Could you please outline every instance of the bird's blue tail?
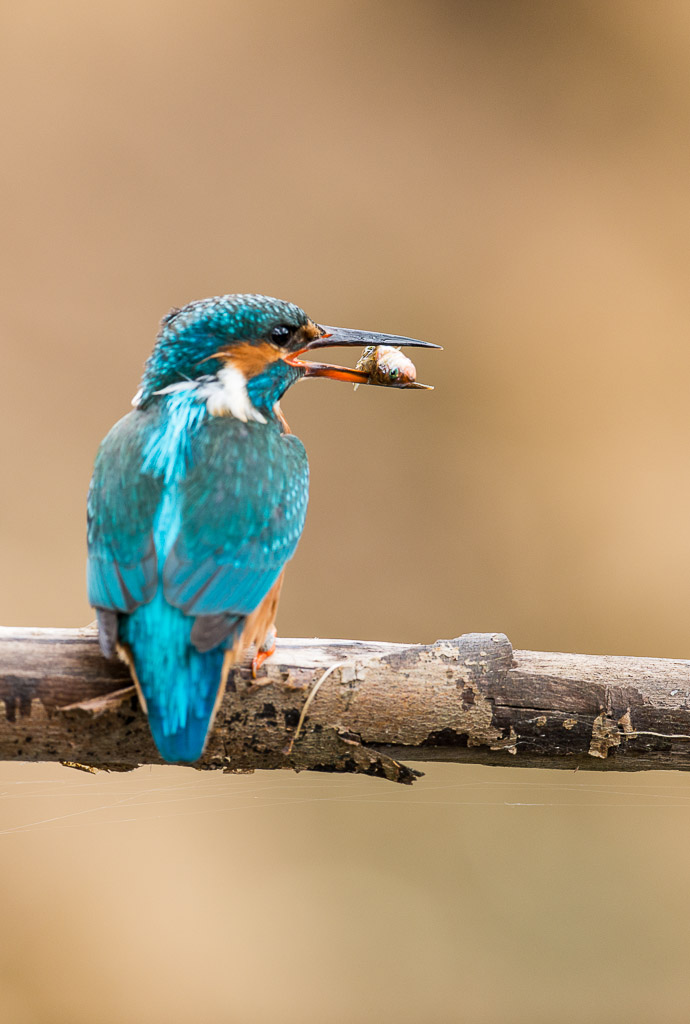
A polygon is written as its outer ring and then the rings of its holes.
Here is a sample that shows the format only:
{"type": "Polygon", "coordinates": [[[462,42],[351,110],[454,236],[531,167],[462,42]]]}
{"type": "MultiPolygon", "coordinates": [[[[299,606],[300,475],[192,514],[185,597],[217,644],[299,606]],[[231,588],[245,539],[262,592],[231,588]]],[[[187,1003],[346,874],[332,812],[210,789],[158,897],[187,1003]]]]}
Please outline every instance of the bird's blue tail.
{"type": "Polygon", "coordinates": [[[150,729],[159,752],[166,761],[174,763],[197,761],[201,756],[212,721],[221,679],[225,649],[220,647],[201,653],[190,642],[192,619],[167,603],[162,595],[162,587],[152,601],[122,619],[119,638],[130,647],[142,693],[146,701],[150,729]]]}

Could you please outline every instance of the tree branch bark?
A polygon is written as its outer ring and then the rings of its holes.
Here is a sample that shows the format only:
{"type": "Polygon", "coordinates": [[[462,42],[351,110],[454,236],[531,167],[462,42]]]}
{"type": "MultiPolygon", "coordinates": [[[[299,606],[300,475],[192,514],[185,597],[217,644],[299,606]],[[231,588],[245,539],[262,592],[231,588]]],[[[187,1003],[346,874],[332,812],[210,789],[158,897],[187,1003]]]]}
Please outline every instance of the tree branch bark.
{"type": "MultiPolygon", "coordinates": [[[[231,771],[283,768],[365,773],[409,784],[418,773],[403,762],[448,761],[510,766],[622,770],[690,769],[690,661],[514,651],[504,634],[469,634],[427,646],[352,641],[282,640],[257,681],[252,680],[247,666],[232,673],[205,755],[195,768],[231,771]]],[[[129,770],[143,764],[161,763],[123,665],[108,663],[101,657],[94,629],[0,629],[0,760],[56,761],[89,769],[129,770]]]]}

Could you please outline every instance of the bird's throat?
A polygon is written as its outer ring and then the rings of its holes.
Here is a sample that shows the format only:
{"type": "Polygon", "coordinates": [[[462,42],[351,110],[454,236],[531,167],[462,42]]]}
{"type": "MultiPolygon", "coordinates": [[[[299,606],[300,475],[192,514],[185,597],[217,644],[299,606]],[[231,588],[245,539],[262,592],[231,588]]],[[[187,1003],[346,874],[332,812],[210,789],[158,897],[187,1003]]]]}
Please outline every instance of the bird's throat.
{"type": "Polygon", "coordinates": [[[206,405],[208,412],[214,416],[231,416],[244,422],[253,421],[266,424],[266,418],[253,404],[248,393],[245,375],[240,368],[227,364],[219,370],[216,378],[218,383],[212,383],[207,386],[209,390],[206,405]]]}

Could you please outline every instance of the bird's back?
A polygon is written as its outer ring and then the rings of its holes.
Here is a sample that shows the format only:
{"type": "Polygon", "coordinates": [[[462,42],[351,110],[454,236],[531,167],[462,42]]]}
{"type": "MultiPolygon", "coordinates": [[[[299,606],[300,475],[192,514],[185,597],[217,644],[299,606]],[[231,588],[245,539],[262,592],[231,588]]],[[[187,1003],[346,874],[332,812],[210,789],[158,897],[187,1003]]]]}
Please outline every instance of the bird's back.
{"type": "Polygon", "coordinates": [[[89,595],[104,625],[105,648],[109,635],[131,666],[148,713],[152,734],[163,757],[170,761],[194,761],[201,755],[224,677],[225,652],[241,643],[246,621],[276,586],[285,564],[293,554],[304,523],[308,493],[308,466],[303,446],[294,436],[282,434],[278,421],[244,423],[231,417],[212,417],[191,389],[180,389],[122,419],[104,440],[97,458],[89,498],[89,595]]]}

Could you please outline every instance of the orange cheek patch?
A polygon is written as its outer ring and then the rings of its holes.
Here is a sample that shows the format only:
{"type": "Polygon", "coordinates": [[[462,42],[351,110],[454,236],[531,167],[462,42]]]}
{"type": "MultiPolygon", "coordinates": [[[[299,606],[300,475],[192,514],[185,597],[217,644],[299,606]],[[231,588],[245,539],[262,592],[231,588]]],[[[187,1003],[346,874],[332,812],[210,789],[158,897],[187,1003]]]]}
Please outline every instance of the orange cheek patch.
{"type": "Polygon", "coordinates": [[[260,373],[268,364],[281,358],[281,354],[271,345],[265,342],[254,344],[247,342],[241,342],[221,350],[217,353],[218,357],[231,364],[242,371],[247,379],[260,373]]]}

